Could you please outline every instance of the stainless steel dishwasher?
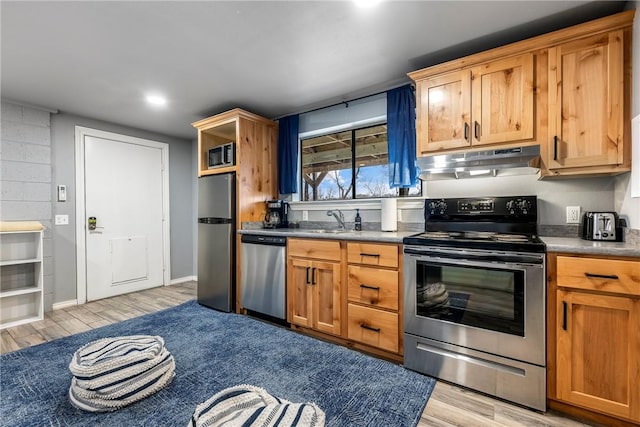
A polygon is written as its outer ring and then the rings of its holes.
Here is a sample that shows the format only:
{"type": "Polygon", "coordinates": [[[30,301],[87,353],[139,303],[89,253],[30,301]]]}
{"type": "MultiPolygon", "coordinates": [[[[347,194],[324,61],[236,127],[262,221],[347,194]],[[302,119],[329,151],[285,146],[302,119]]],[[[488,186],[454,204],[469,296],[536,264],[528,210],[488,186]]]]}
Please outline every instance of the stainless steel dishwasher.
{"type": "Polygon", "coordinates": [[[285,292],[286,274],[286,237],[244,234],[241,237],[241,304],[243,308],[254,312],[268,315],[278,319],[286,320],[286,296],[285,292]]]}

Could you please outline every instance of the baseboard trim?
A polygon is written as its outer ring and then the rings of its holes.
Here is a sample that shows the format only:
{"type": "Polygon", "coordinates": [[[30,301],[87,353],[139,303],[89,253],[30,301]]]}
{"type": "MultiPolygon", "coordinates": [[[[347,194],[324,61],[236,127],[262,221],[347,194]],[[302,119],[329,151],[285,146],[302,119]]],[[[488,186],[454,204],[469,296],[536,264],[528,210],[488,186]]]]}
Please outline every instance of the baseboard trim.
{"type": "Polygon", "coordinates": [[[187,276],[179,278],[171,279],[169,285],[172,285],[186,282],[193,281],[197,281],[197,276],[187,276]]]}
{"type": "Polygon", "coordinates": [[[61,301],[63,302],[53,303],[52,308],[52,310],[58,310],[78,305],[78,303],[77,299],[73,299],[75,300],[61,301]]]}

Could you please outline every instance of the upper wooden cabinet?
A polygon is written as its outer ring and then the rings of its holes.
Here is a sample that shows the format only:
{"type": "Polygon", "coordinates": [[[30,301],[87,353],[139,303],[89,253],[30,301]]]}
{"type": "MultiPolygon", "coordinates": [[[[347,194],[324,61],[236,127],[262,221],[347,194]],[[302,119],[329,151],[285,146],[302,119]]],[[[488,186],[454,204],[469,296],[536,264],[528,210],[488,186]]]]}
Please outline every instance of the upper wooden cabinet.
{"type": "Polygon", "coordinates": [[[550,170],[578,168],[577,172],[589,171],[589,168],[599,168],[599,171],[621,172],[630,170],[630,156],[624,151],[628,151],[628,141],[625,148],[624,127],[625,114],[624,41],[624,34],[622,30],[618,30],[569,42],[549,49],[549,139],[550,143],[548,165],[550,170]]]}
{"type": "Polygon", "coordinates": [[[417,156],[470,150],[497,149],[539,144],[541,154],[540,177],[579,175],[614,174],[630,171],[631,40],[634,9],[624,12],[422,69],[408,74],[416,83],[417,119],[417,156]]]}
{"type": "Polygon", "coordinates": [[[237,172],[258,173],[262,176],[270,176],[276,169],[276,149],[277,127],[275,122],[241,109],[234,109],[193,123],[192,124],[198,131],[198,176],[223,173],[232,171],[237,172]],[[232,142],[235,146],[235,165],[229,167],[208,169],[208,152],[210,148],[232,142]]]}
{"type": "Polygon", "coordinates": [[[423,79],[416,77],[418,118],[418,152],[426,154],[436,151],[466,147],[525,140],[533,138],[534,112],[534,77],[533,54],[529,53],[515,57],[483,64],[467,69],[423,79]]]}

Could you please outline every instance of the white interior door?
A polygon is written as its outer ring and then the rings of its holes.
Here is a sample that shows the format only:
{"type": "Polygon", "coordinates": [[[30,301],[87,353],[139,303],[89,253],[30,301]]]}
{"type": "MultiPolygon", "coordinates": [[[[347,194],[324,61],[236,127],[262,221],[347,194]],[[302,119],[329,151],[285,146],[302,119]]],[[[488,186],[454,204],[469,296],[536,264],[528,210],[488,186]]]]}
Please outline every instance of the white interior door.
{"type": "MultiPolygon", "coordinates": [[[[167,234],[164,227],[167,205],[164,200],[167,180],[163,166],[168,148],[165,144],[106,133],[106,137],[83,135],[81,141],[84,158],[84,217],[77,217],[78,222],[84,221],[86,293],[86,300],[94,300],[163,285],[166,280],[165,270],[168,260],[165,256],[167,234]],[[95,229],[89,226],[90,217],[95,217],[95,229]]],[[[79,290],[79,303],[83,300],[79,290]]]]}

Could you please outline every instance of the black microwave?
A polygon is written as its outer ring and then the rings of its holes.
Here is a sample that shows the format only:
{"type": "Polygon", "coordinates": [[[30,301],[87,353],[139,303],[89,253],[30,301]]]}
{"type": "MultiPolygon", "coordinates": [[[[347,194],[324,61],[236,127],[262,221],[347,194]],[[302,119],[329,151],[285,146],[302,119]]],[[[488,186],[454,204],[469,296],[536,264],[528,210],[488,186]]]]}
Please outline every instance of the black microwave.
{"type": "Polygon", "coordinates": [[[229,143],[210,148],[208,151],[208,169],[231,166],[235,165],[235,149],[234,151],[235,143],[229,143]]]}

